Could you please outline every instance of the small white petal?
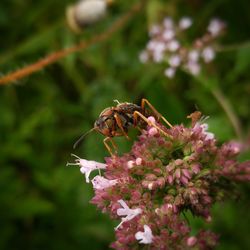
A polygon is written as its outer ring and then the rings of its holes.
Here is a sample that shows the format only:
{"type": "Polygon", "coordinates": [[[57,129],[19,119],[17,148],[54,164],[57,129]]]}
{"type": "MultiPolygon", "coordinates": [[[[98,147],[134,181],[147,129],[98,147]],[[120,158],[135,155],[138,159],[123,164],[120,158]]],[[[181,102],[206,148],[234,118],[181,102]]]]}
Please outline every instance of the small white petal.
{"type": "Polygon", "coordinates": [[[118,201],[122,207],[122,208],[117,209],[117,215],[122,216],[126,216],[124,217],[123,217],[121,223],[114,229],[116,230],[125,222],[131,220],[138,215],[142,213],[142,212],[141,208],[130,209],[127,205],[124,200],[118,200],[118,201]]]}
{"type": "Polygon", "coordinates": [[[74,156],[78,159],[75,160],[76,163],[69,163],[66,165],[78,165],[80,168],[80,172],[84,174],[85,174],[86,182],[89,183],[89,177],[92,171],[96,170],[105,169],[107,165],[103,163],[101,163],[94,161],[89,161],[81,158],[77,156],[72,154],[74,156]]]}
{"type": "Polygon", "coordinates": [[[213,48],[211,47],[206,47],[202,52],[202,56],[206,64],[207,63],[208,63],[212,61],[215,57],[215,52],[213,48]]]}
{"type": "Polygon", "coordinates": [[[175,32],[171,29],[166,29],[163,33],[162,35],[164,40],[167,41],[168,41],[174,38],[175,34],[175,32]]]}
{"type": "Polygon", "coordinates": [[[135,162],[137,166],[141,165],[142,163],[142,158],[138,157],[138,159],[137,157],[135,162]]]}
{"type": "Polygon", "coordinates": [[[127,167],[130,169],[134,167],[134,161],[131,160],[127,162],[127,167]]]}
{"type": "Polygon", "coordinates": [[[169,78],[173,78],[175,76],[176,70],[175,69],[170,67],[171,68],[167,68],[164,72],[165,76],[167,76],[169,78]]]}
{"type": "Polygon", "coordinates": [[[145,63],[148,62],[149,58],[149,56],[147,52],[148,51],[142,51],[139,56],[139,59],[141,63],[145,63]]]}
{"type": "Polygon", "coordinates": [[[186,67],[191,74],[193,75],[197,75],[199,74],[201,69],[199,64],[198,63],[189,61],[187,65],[186,66],[186,67]]]}
{"type": "Polygon", "coordinates": [[[178,67],[180,65],[181,61],[181,57],[178,55],[174,55],[170,57],[168,61],[170,66],[176,68],[174,67],[178,67]]]}
{"type": "Polygon", "coordinates": [[[116,184],[117,182],[117,180],[109,180],[101,176],[98,175],[94,177],[91,182],[92,182],[94,189],[100,190],[103,189],[110,187],[116,184]]]}
{"type": "Polygon", "coordinates": [[[172,29],[174,27],[174,23],[172,18],[168,17],[164,19],[163,22],[164,27],[168,29],[172,29]]]}
{"type": "Polygon", "coordinates": [[[213,19],[211,20],[207,29],[211,34],[211,35],[215,37],[219,35],[225,26],[225,23],[220,20],[215,18],[216,19],[213,19]]]}
{"type": "Polygon", "coordinates": [[[189,60],[193,62],[197,62],[199,58],[200,54],[198,50],[191,50],[188,54],[188,60],[189,60]]]}
{"type": "Polygon", "coordinates": [[[179,28],[183,30],[186,29],[188,29],[192,24],[192,19],[188,17],[184,17],[180,19],[179,24],[179,28]]]}
{"type": "Polygon", "coordinates": [[[174,52],[180,48],[180,44],[177,40],[174,40],[170,41],[167,45],[167,49],[172,52],[174,52]]]}
{"type": "Polygon", "coordinates": [[[158,35],[161,31],[161,27],[160,26],[155,24],[156,25],[151,26],[150,30],[149,31],[150,36],[158,35]]]}
{"type": "Polygon", "coordinates": [[[151,244],[153,241],[153,236],[151,228],[147,225],[144,225],[144,232],[142,232],[140,231],[135,234],[135,238],[140,242],[138,243],[145,244],[151,244]]]}

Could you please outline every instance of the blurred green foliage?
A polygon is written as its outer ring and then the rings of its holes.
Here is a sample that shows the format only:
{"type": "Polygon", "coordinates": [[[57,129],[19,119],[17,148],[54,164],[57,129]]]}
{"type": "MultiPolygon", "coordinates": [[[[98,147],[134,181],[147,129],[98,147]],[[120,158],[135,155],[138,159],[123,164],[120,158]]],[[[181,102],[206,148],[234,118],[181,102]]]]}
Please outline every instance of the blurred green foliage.
{"type": "MultiPolygon", "coordinates": [[[[104,43],[94,45],[90,49],[69,56],[37,73],[8,86],[1,86],[0,95],[0,170],[0,249],[100,249],[107,249],[114,236],[113,228],[115,224],[88,202],[93,194],[91,186],[86,184],[77,167],[66,167],[66,163],[72,160],[70,153],[74,153],[84,158],[102,161],[108,155],[102,143],[103,137],[95,133],[88,136],[76,150],[72,150],[72,145],[81,134],[91,128],[95,119],[104,108],[113,105],[113,99],[139,103],[141,97],[147,98],[172,123],[186,122],[186,116],[197,108],[210,117],[208,123],[220,142],[231,139],[236,139],[231,125],[223,110],[211,94],[208,88],[204,88],[198,81],[185,73],[181,73],[173,80],[166,79],[163,75],[163,67],[159,65],[144,65],[139,62],[138,55],[145,45],[148,38],[147,32],[149,24],[167,14],[177,19],[184,15],[193,17],[195,24],[192,31],[198,36],[202,33],[211,17],[219,17],[227,22],[227,33],[221,42],[222,46],[245,43],[250,37],[250,2],[246,0],[209,0],[166,1],[148,0],[144,10],[137,14],[123,28],[104,43]],[[160,11],[157,15],[155,9],[160,11]]],[[[1,0],[0,5],[0,59],[1,75],[34,62],[49,53],[72,45],[106,29],[125,12],[130,8],[134,1],[116,1],[105,20],[88,29],[80,35],[76,35],[69,30],[65,22],[65,7],[74,2],[67,0],[41,1],[1,0]]],[[[234,110],[241,121],[245,137],[249,136],[250,118],[250,47],[236,49],[219,53],[215,62],[207,69],[205,77],[210,85],[218,84],[231,103],[234,110]]],[[[208,226],[221,235],[221,243],[218,249],[250,249],[249,228],[249,186],[242,186],[242,196],[240,201],[216,205],[214,212],[214,221],[208,226]]],[[[126,152],[132,143],[123,138],[117,138],[121,152],[126,152]]],[[[201,222],[194,221],[195,226],[199,226],[201,222]]],[[[245,159],[249,158],[249,154],[245,154],[245,159]]]]}

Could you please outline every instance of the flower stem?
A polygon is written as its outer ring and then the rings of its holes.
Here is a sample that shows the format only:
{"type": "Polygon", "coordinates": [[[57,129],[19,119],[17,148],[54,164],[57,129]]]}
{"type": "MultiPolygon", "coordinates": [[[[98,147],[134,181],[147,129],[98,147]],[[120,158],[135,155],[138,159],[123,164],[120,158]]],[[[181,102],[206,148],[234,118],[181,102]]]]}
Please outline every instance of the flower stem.
{"type": "Polygon", "coordinates": [[[250,41],[246,41],[246,42],[235,44],[220,46],[222,45],[217,45],[215,49],[216,49],[217,52],[226,52],[236,50],[247,48],[250,48],[250,41]]]}
{"type": "Polygon", "coordinates": [[[217,87],[211,89],[211,92],[215,98],[221,106],[225,112],[234,129],[235,133],[240,140],[243,140],[243,134],[240,122],[237,116],[228,100],[224,95],[222,91],[217,87]]]}
{"type": "Polygon", "coordinates": [[[212,94],[219,104],[224,111],[228,118],[233,128],[238,139],[242,141],[243,139],[243,134],[241,124],[231,104],[217,84],[213,86],[211,86],[207,80],[203,77],[197,77],[197,78],[201,84],[209,90],[211,94],[212,94]]]}

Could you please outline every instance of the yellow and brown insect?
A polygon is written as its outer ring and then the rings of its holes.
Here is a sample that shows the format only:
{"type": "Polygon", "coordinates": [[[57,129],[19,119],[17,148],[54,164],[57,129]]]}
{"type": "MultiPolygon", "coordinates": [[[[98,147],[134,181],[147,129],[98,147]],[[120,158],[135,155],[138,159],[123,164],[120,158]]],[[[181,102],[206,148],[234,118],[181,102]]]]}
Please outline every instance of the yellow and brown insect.
{"type": "Polygon", "coordinates": [[[152,115],[158,122],[161,118],[169,127],[173,127],[153,106],[147,99],[142,99],[141,106],[131,103],[120,103],[116,100],[117,104],[116,106],[107,108],[102,111],[99,116],[97,120],[95,121],[93,129],[92,129],[85,134],[75,143],[74,148],[85,135],[90,132],[95,130],[107,137],[103,140],[104,144],[112,156],[112,151],[109,145],[108,146],[108,141],[110,141],[116,153],[116,146],[111,137],[124,136],[129,139],[128,135],[128,131],[131,127],[135,127],[139,129],[143,128],[147,124],[153,126],[159,130],[162,134],[168,135],[162,129],[155,124],[150,122],[147,118],[152,115]],[[146,109],[145,107],[146,103],[150,109],[146,109]]]}

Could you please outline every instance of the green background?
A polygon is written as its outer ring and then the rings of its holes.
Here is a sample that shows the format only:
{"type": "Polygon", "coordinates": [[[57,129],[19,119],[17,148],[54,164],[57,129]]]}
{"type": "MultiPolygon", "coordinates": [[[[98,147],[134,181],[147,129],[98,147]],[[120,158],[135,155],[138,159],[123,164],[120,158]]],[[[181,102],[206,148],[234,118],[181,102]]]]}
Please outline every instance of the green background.
{"type": "MultiPolygon", "coordinates": [[[[66,162],[72,162],[71,152],[83,158],[104,162],[103,157],[109,156],[102,143],[103,136],[96,133],[89,134],[75,151],[71,147],[82,133],[89,130],[100,113],[104,108],[114,105],[113,100],[125,101],[139,103],[142,97],[147,98],[172,124],[186,122],[186,116],[198,108],[206,115],[211,116],[208,121],[211,131],[215,133],[220,143],[227,140],[237,139],[226,114],[211,93],[214,86],[219,87],[231,104],[242,125],[244,138],[249,140],[250,114],[250,70],[250,46],[240,46],[250,40],[250,2],[246,0],[183,0],[160,1],[150,0],[145,3],[145,8],[134,16],[130,21],[104,43],[99,43],[86,50],[71,55],[13,84],[0,87],[0,249],[61,249],[108,249],[110,242],[114,240],[114,227],[117,223],[112,221],[88,202],[94,194],[91,185],[87,185],[84,178],[77,167],[66,167],[66,162]],[[177,20],[183,16],[192,16],[194,23],[189,37],[197,37],[203,34],[211,17],[219,17],[227,23],[227,32],[220,42],[221,46],[238,45],[233,49],[218,53],[215,61],[204,70],[202,84],[200,80],[180,71],[172,81],[163,76],[165,65],[141,64],[138,59],[138,55],[148,41],[147,31],[150,24],[168,14],[177,20]],[[204,88],[204,81],[209,86],[204,88]]],[[[0,71],[2,75],[32,63],[50,53],[73,45],[106,29],[136,2],[117,0],[109,10],[109,14],[102,22],[90,27],[78,36],[69,30],[65,22],[65,7],[75,2],[66,0],[46,0],[40,1],[0,0],[0,71]]],[[[249,226],[250,221],[249,208],[249,185],[241,185],[242,194],[239,200],[216,205],[213,212],[214,220],[208,227],[221,235],[221,243],[217,249],[250,249],[249,226]]],[[[122,138],[117,138],[120,152],[127,152],[132,142],[122,138]]],[[[194,230],[203,225],[201,221],[193,220],[194,230]]],[[[250,155],[246,152],[240,159],[249,159],[250,155]]]]}

